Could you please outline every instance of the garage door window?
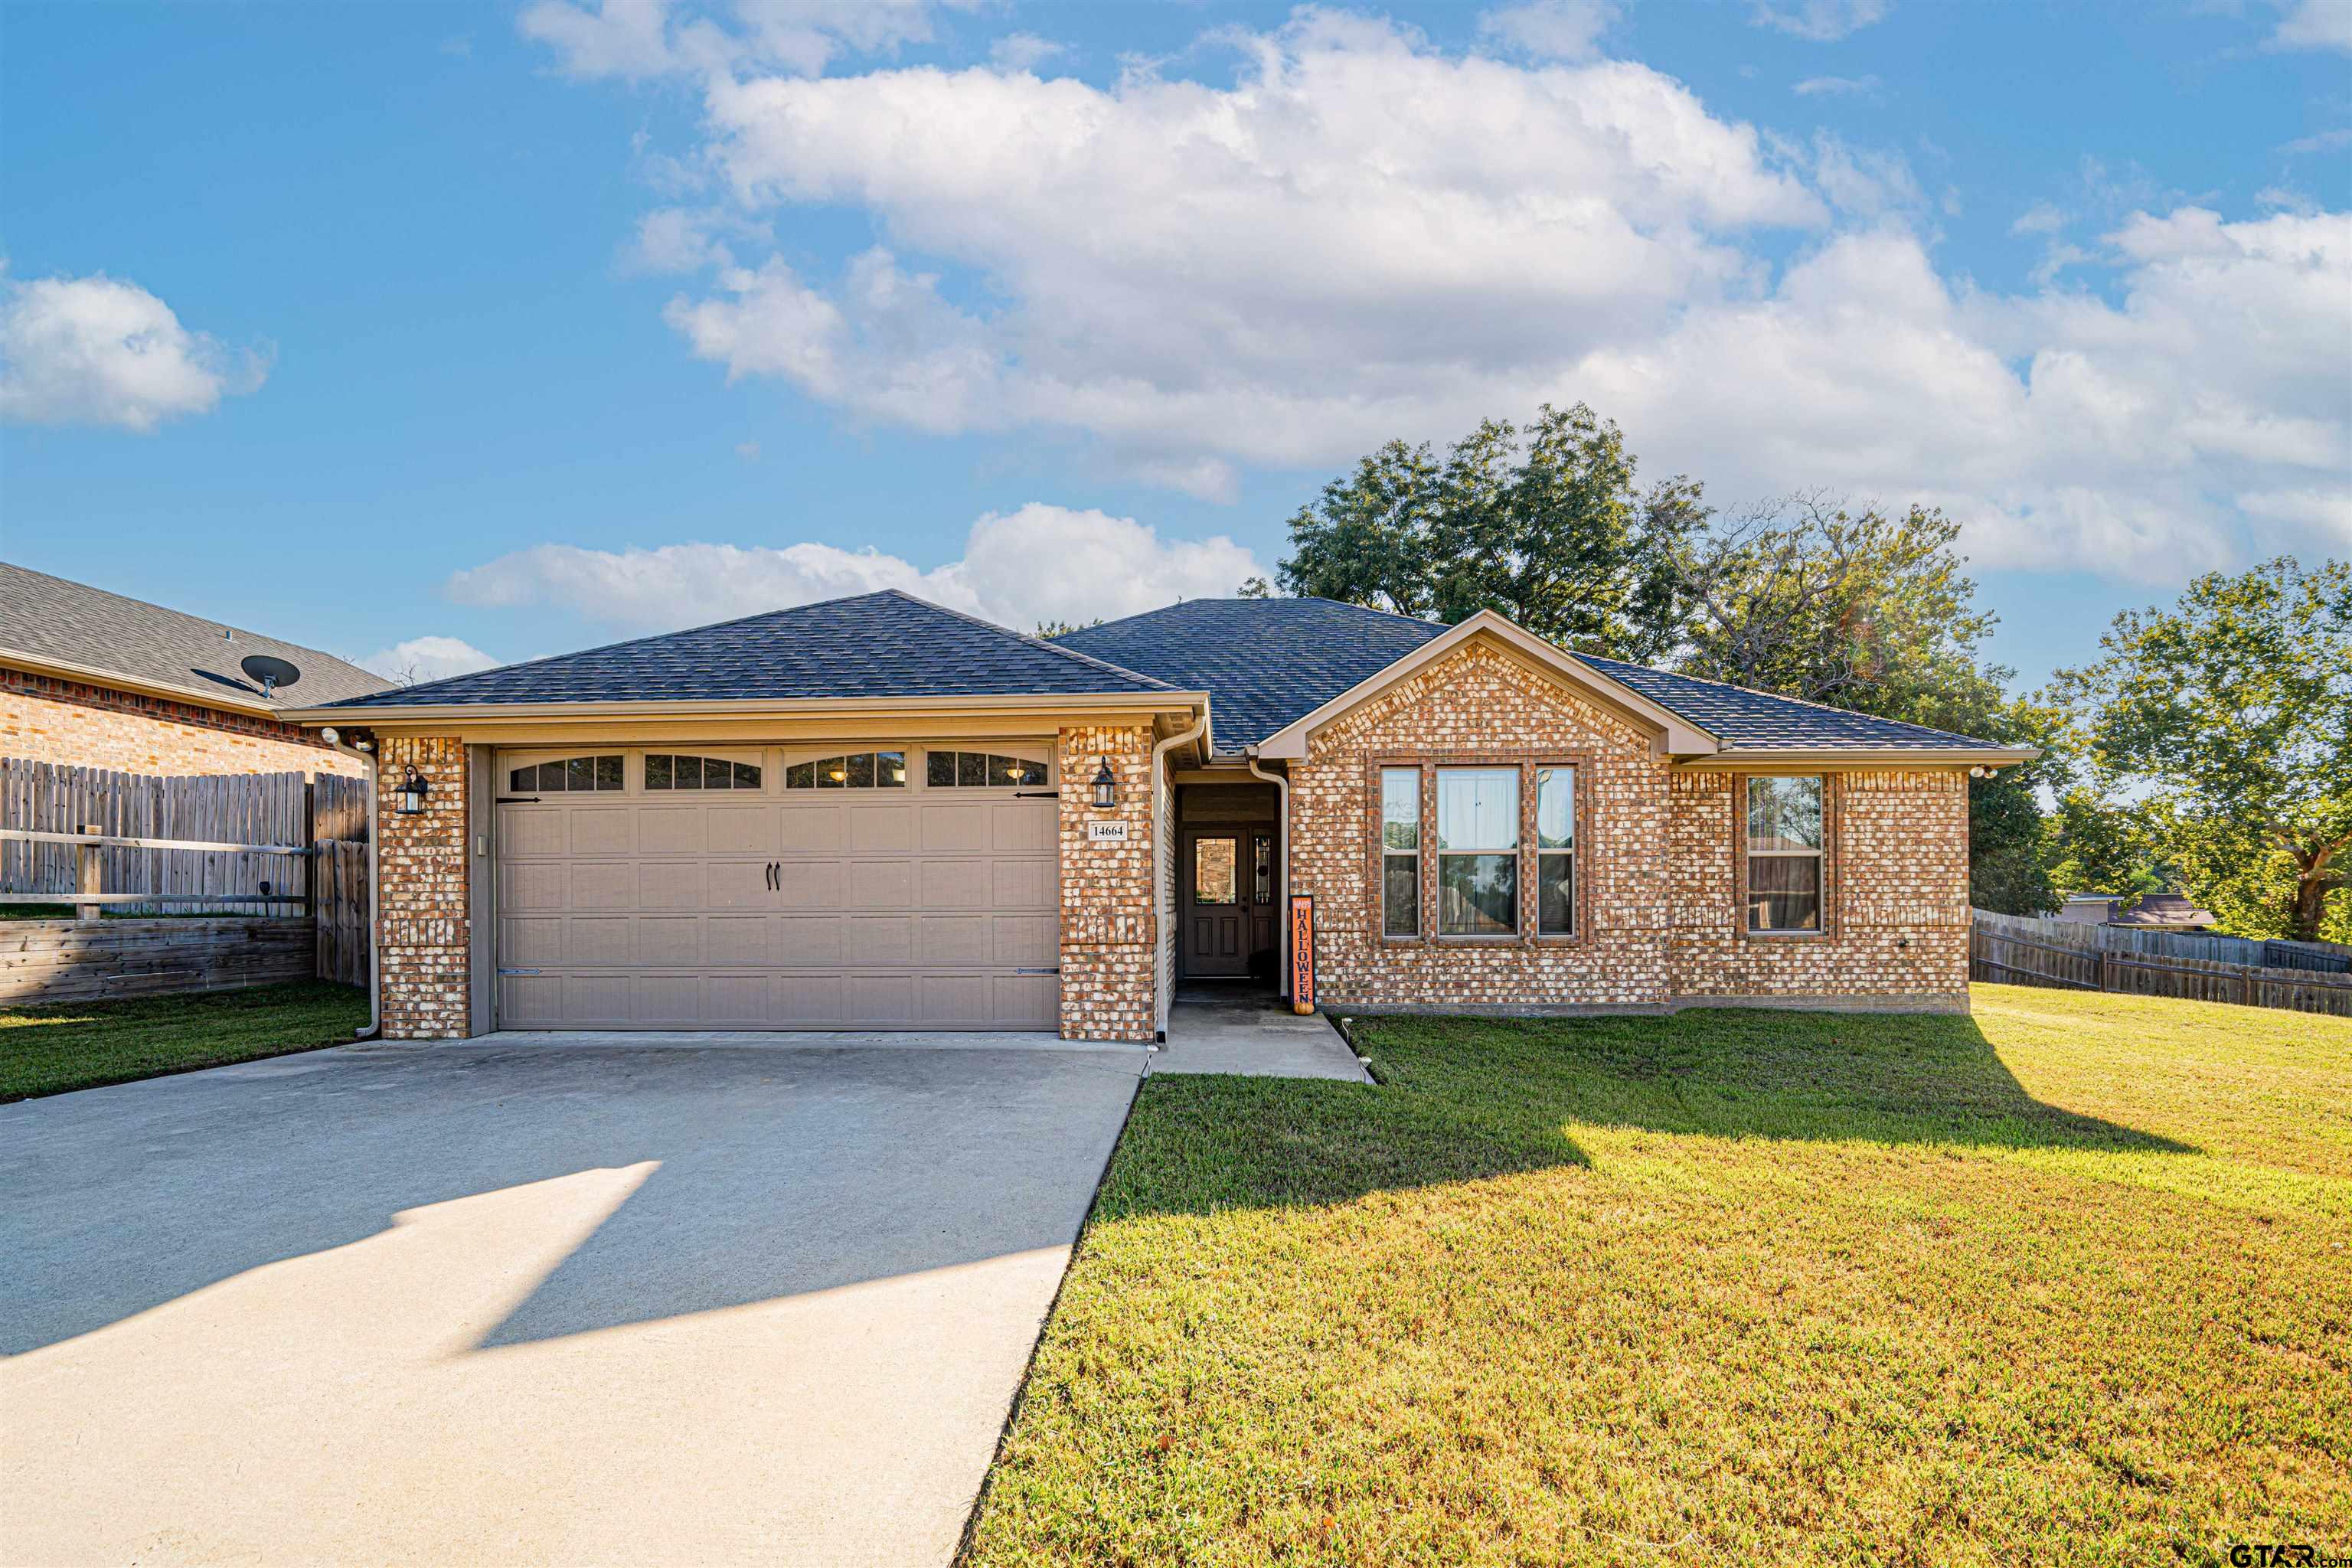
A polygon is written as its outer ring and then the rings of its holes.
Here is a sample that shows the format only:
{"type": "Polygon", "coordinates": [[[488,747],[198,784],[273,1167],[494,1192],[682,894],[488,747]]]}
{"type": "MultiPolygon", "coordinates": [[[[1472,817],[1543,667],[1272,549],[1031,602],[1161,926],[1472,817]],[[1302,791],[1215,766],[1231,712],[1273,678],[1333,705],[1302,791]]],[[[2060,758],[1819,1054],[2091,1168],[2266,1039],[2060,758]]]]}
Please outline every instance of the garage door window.
{"type": "Polygon", "coordinates": [[[1007,755],[977,752],[934,750],[928,752],[926,780],[928,788],[976,787],[1018,787],[1042,784],[1045,779],[1045,763],[1007,755]]]}
{"type": "Polygon", "coordinates": [[[794,764],[786,769],[785,786],[788,790],[816,789],[837,789],[904,788],[907,783],[906,753],[902,751],[856,752],[794,764]]]}
{"type": "Polygon", "coordinates": [[[624,787],[623,757],[618,753],[569,758],[522,766],[509,771],[509,788],[517,792],[552,793],[620,792],[624,787]]]}
{"type": "Polygon", "coordinates": [[[762,784],[762,769],[758,765],[722,758],[679,754],[648,753],[646,758],[645,787],[649,791],[677,790],[759,790],[762,784]]]}

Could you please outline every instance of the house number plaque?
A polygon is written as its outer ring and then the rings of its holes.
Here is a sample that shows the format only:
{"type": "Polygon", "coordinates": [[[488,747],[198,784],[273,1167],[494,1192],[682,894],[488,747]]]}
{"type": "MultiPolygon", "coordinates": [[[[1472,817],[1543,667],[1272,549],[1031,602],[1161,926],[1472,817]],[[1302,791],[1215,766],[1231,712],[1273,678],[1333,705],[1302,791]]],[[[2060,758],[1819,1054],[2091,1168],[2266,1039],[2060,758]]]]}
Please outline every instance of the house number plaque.
{"type": "Polygon", "coordinates": [[[1087,824],[1087,838],[1089,843],[1116,843],[1128,841],[1129,825],[1123,821],[1094,821],[1087,824]]]}

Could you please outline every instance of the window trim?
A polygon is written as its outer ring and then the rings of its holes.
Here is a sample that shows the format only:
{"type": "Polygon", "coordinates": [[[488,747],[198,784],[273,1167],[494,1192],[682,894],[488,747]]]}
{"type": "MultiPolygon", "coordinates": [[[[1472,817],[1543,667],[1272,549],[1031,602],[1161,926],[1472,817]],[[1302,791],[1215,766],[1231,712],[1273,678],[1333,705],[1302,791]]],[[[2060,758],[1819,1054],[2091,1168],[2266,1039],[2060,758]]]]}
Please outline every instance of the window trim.
{"type": "Polygon", "coordinates": [[[1429,781],[1423,769],[1410,763],[1375,764],[1370,774],[1370,832],[1371,860],[1368,888],[1371,913],[1370,922],[1380,942],[1391,943],[1421,942],[1427,924],[1425,865],[1428,856],[1429,781]],[[1409,852],[1389,850],[1386,840],[1385,774],[1392,771],[1412,773],[1415,781],[1416,832],[1414,848],[1409,852]],[[1415,930],[1411,933],[1391,933],[1386,927],[1388,861],[1407,858],[1413,862],[1415,930]]]}
{"type": "Polygon", "coordinates": [[[1510,750],[1488,752],[1384,752],[1366,758],[1365,868],[1364,893],[1367,928],[1379,947],[1518,948],[1577,949],[1594,940],[1591,867],[1593,848],[1591,800],[1597,763],[1594,752],[1573,750],[1510,750]],[[1506,935],[1441,934],[1436,929],[1435,774],[1438,767],[1516,767],[1519,771],[1518,931],[1506,935]],[[1414,935],[1392,935],[1385,932],[1381,773],[1387,768],[1413,768],[1420,773],[1422,863],[1419,869],[1421,930],[1414,935]],[[1536,772],[1546,767],[1567,767],[1575,773],[1570,933],[1539,933],[1536,827],[1536,772]]]}
{"type": "Polygon", "coordinates": [[[656,742],[635,749],[635,776],[639,793],[668,798],[726,795],[736,797],[762,796],[772,793],[768,779],[774,771],[769,763],[767,747],[693,746],[691,742],[656,742]],[[754,785],[714,789],[702,785],[680,788],[673,784],[656,788],[650,782],[650,759],[655,756],[692,757],[706,763],[713,761],[752,767],[759,772],[761,782],[754,785]]]}
{"type": "Polygon", "coordinates": [[[1841,773],[1826,770],[1790,768],[1733,773],[1729,804],[1734,866],[1733,926],[1740,941],[1766,942],[1821,941],[1834,936],[1837,927],[1837,869],[1841,812],[1841,773]],[[1818,777],[1822,782],[1822,844],[1820,849],[1820,917],[1815,927],[1759,930],[1751,928],[1748,832],[1748,798],[1751,781],[1765,777],[1818,777]]]}
{"type": "Polygon", "coordinates": [[[909,782],[923,789],[948,792],[965,796],[976,796],[985,791],[1004,791],[1056,788],[1055,766],[1051,745],[1027,742],[918,742],[908,747],[909,782]],[[931,757],[938,754],[980,754],[1035,766],[1042,770],[1044,778],[1033,784],[932,784],[929,776],[931,757]],[[920,756],[919,767],[913,759],[918,752],[920,756]]]}

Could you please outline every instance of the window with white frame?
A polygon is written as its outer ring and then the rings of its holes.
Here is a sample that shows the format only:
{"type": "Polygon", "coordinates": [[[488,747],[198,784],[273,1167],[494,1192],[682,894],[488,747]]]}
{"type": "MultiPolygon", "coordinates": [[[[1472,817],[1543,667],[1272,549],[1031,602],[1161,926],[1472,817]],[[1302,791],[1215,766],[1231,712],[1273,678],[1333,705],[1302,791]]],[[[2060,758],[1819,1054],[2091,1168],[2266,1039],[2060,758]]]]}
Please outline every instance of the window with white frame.
{"type": "Polygon", "coordinates": [[[1576,770],[1564,764],[1535,768],[1537,795],[1535,862],[1538,934],[1545,936],[1572,936],[1576,929],[1575,870],[1576,770]]]}
{"type": "Polygon", "coordinates": [[[1822,775],[1756,776],[1747,781],[1746,822],[1746,894],[1750,932],[1817,931],[1822,929],[1823,879],[1824,779],[1822,775]]]}
{"type": "Polygon", "coordinates": [[[1435,770],[1438,932],[1441,936],[1508,936],[1518,932],[1520,768],[1507,767],[1440,767],[1435,770]]]}
{"type": "Polygon", "coordinates": [[[1421,772],[1417,766],[1382,768],[1381,772],[1381,878],[1383,936],[1412,937],[1421,934],[1421,772]]]}

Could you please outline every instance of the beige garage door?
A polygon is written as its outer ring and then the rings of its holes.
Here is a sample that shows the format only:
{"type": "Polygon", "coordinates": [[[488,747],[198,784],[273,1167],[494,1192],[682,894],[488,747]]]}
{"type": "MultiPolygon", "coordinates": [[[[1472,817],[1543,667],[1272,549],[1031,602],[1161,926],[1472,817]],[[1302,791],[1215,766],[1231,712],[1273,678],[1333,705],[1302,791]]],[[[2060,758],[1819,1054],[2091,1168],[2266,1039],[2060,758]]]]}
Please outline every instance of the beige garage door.
{"type": "Polygon", "coordinates": [[[1024,795],[1048,788],[1046,746],[990,747],[590,748],[501,753],[496,764],[495,863],[499,1026],[507,1028],[1046,1029],[1057,1026],[1057,819],[1055,800],[1024,795]]]}

